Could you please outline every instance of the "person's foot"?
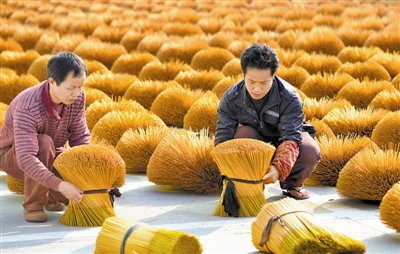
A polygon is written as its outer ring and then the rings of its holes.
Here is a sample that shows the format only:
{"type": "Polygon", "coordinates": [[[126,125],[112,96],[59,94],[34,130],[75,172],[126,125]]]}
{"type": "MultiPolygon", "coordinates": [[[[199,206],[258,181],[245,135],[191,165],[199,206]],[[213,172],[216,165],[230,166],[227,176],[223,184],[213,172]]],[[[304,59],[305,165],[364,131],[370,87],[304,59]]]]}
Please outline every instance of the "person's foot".
{"type": "Polygon", "coordinates": [[[48,216],[47,215],[43,210],[34,210],[32,211],[24,211],[24,217],[27,222],[45,222],[48,220],[48,216]]]}
{"type": "Polygon", "coordinates": [[[65,204],[62,202],[52,202],[48,201],[45,206],[44,205],[45,210],[50,211],[64,211],[65,207],[65,204]]]}
{"type": "Polygon", "coordinates": [[[310,194],[307,190],[302,187],[290,187],[286,190],[282,190],[283,195],[284,195],[288,196],[297,200],[301,200],[310,198],[310,194]]]}

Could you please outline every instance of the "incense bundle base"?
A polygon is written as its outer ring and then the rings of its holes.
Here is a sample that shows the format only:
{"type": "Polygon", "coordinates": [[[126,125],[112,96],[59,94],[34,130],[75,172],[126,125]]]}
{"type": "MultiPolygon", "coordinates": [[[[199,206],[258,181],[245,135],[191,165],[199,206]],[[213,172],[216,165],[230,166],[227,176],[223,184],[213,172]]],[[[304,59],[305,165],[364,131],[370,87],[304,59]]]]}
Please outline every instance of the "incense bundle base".
{"type": "Polygon", "coordinates": [[[269,168],[271,160],[276,148],[272,145],[259,140],[246,138],[228,140],[218,145],[212,150],[211,154],[216,162],[221,172],[220,187],[223,183],[223,190],[221,194],[220,200],[213,214],[217,216],[249,217],[256,216],[262,207],[266,204],[266,200],[264,196],[263,177],[267,172],[269,168]]]}
{"type": "Polygon", "coordinates": [[[202,246],[196,236],[183,232],[155,227],[150,225],[125,218],[113,217],[107,219],[103,225],[96,240],[96,244],[94,252],[96,254],[123,253],[148,253],[195,254],[199,254],[203,252],[202,246]]]}
{"type": "MultiPolygon", "coordinates": [[[[263,191],[263,183],[259,184],[253,184],[239,183],[235,183],[235,189],[236,193],[242,193],[250,192],[254,195],[241,196],[239,194],[237,198],[239,207],[238,213],[236,217],[252,217],[257,215],[263,206],[267,203],[263,191]]],[[[224,198],[227,186],[224,182],[224,187],[218,204],[214,211],[214,215],[223,217],[236,216],[231,214],[226,211],[227,210],[223,203],[224,203],[224,198]]]]}
{"type": "Polygon", "coordinates": [[[79,226],[83,227],[94,226],[102,226],[104,222],[107,218],[116,216],[115,212],[111,203],[110,202],[109,193],[100,193],[96,194],[84,194],[84,198],[80,203],[76,204],[74,202],[70,202],[67,208],[59,220],[60,223],[67,226],[79,226]]]}
{"type": "Polygon", "coordinates": [[[252,240],[253,244],[259,251],[278,254],[305,253],[309,254],[346,253],[360,254],[366,252],[366,247],[362,242],[336,231],[323,224],[299,202],[291,198],[286,198],[267,204],[263,207],[257,217],[252,223],[251,227],[252,231],[252,240]]]}

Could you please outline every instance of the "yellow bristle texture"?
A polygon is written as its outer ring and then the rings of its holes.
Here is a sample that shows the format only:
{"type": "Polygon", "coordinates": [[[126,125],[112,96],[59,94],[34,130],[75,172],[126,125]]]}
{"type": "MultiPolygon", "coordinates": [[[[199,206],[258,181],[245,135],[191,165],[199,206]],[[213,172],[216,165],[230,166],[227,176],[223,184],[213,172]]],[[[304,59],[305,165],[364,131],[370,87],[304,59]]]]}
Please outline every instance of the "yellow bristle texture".
{"type": "Polygon", "coordinates": [[[126,91],[123,97],[124,99],[137,101],[141,105],[146,109],[150,110],[152,104],[156,97],[167,88],[176,86],[177,87],[181,85],[175,81],[164,81],[154,80],[142,81],[138,80],[131,85],[126,91]]]}
{"type": "Polygon", "coordinates": [[[81,34],[66,34],[58,40],[56,44],[54,46],[52,52],[54,54],[64,50],[73,51],[74,51],[76,47],[86,40],[85,36],[81,34]]]}
{"type": "Polygon", "coordinates": [[[207,91],[204,95],[195,102],[193,104],[189,109],[187,113],[184,118],[184,122],[183,127],[188,130],[190,129],[196,132],[204,128],[208,129],[210,134],[215,134],[216,130],[217,115],[217,111],[219,103],[219,98],[211,91],[207,91]]]}
{"type": "Polygon", "coordinates": [[[218,97],[219,98],[221,98],[225,91],[230,87],[241,80],[243,80],[243,73],[241,73],[236,75],[230,76],[228,76],[224,78],[215,85],[212,90],[218,97]]]}
{"type": "Polygon", "coordinates": [[[251,223],[252,240],[254,247],[263,252],[280,254],[299,253],[348,253],[361,254],[366,252],[366,248],[363,243],[331,228],[327,226],[305,207],[299,202],[290,198],[285,198],[280,200],[264,205],[254,221],[251,223]],[[260,241],[262,238],[264,231],[270,219],[277,215],[284,225],[280,225],[279,221],[274,221],[270,229],[270,233],[268,241],[264,245],[260,246],[260,241]]]}
{"type": "MultiPolygon", "coordinates": [[[[74,21],[72,18],[66,18],[62,19],[53,19],[50,29],[52,29],[59,33],[61,37],[62,36],[67,35],[69,30],[72,25],[74,21]]],[[[83,34],[82,35],[83,37],[83,34]]]]}
{"type": "Polygon", "coordinates": [[[384,80],[374,81],[367,78],[361,81],[358,79],[350,82],[345,85],[337,94],[337,98],[344,98],[354,106],[358,108],[367,108],[375,96],[382,91],[395,92],[396,90],[388,81],[384,80]]]}
{"type": "Polygon", "coordinates": [[[232,40],[236,39],[237,37],[237,36],[234,32],[228,31],[220,31],[222,32],[215,33],[210,39],[208,43],[211,47],[218,48],[227,49],[232,40]]]}
{"type": "Polygon", "coordinates": [[[110,70],[114,73],[125,73],[137,76],[138,77],[142,68],[148,63],[152,61],[158,61],[158,59],[153,55],[149,53],[145,52],[140,52],[134,51],[129,54],[124,54],[122,55],[118,58],[116,60],[113,64],[110,70]]]}
{"type": "Polygon", "coordinates": [[[6,113],[8,108],[8,104],[6,104],[2,102],[0,102],[0,128],[1,128],[4,122],[6,113]]]}
{"type": "Polygon", "coordinates": [[[0,75],[10,76],[13,75],[17,75],[17,74],[13,69],[4,67],[1,67],[0,70],[0,75]]]}
{"type": "Polygon", "coordinates": [[[235,58],[235,57],[232,53],[225,49],[221,48],[213,47],[209,47],[211,48],[204,49],[199,51],[194,55],[190,64],[191,67],[196,70],[209,70],[211,69],[222,70],[226,63],[235,58]]]}
{"type": "Polygon", "coordinates": [[[296,49],[293,48],[294,44],[297,40],[299,37],[303,35],[304,31],[298,29],[294,30],[290,29],[286,31],[282,33],[281,33],[277,40],[277,42],[281,48],[289,50],[291,49],[298,50],[303,50],[305,53],[306,51],[305,50],[296,48],[296,49]]]}
{"type": "Polygon", "coordinates": [[[384,51],[395,52],[399,52],[400,50],[400,33],[392,32],[394,33],[389,33],[385,31],[379,31],[381,32],[374,33],[369,36],[366,41],[365,40],[364,46],[376,46],[380,48],[384,51]]]}
{"type": "Polygon", "coordinates": [[[165,229],[138,222],[127,218],[114,217],[106,219],[96,239],[94,254],[107,254],[121,251],[123,240],[129,229],[133,227],[133,230],[127,238],[124,247],[124,253],[164,253],[185,254],[189,253],[194,254],[201,254],[203,251],[201,244],[196,236],[191,234],[179,231],[165,229]]]}
{"type": "MultiPolygon", "coordinates": [[[[276,26],[275,31],[275,32],[282,33],[286,32],[290,30],[295,30],[310,31],[315,25],[311,20],[305,19],[300,19],[300,20],[293,21],[295,20],[283,20],[276,26]]],[[[307,51],[310,52],[312,51],[307,51]]]]}
{"type": "Polygon", "coordinates": [[[337,56],[339,53],[345,46],[341,40],[336,34],[332,32],[328,33],[315,31],[317,32],[312,32],[301,35],[295,42],[292,49],[300,49],[304,50],[309,53],[313,52],[320,53],[337,56]]]}
{"type": "MultiPolygon", "coordinates": [[[[95,190],[108,190],[112,187],[114,183],[121,175],[125,175],[125,164],[123,160],[116,151],[109,147],[101,144],[91,144],[73,147],[68,149],[59,155],[54,162],[54,166],[60,174],[64,180],[75,184],[79,189],[84,191],[95,190]]],[[[116,216],[110,198],[110,193],[102,193],[84,194],[83,200],[77,204],[70,202],[66,210],[59,220],[60,223],[69,226],[101,226],[107,218],[116,216]]]]}
{"type": "Polygon", "coordinates": [[[373,130],[372,133],[371,138],[380,148],[384,149],[391,144],[396,145],[400,145],[400,109],[399,111],[391,112],[386,115],[382,120],[380,120],[373,130]]]}
{"type": "Polygon", "coordinates": [[[398,74],[392,79],[391,83],[399,92],[400,90],[400,74],[398,74]]]}
{"type": "MultiPolygon", "coordinates": [[[[136,50],[141,40],[147,35],[145,32],[142,32],[130,30],[125,33],[125,34],[121,39],[120,44],[124,46],[126,48],[127,52],[131,52],[136,50]]],[[[149,53],[149,54],[153,55],[150,53],[149,53]]]]}
{"type": "Polygon", "coordinates": [[[291,67],[293,64],[295,62],[304,55],[308,53],[303,50],[282,49],[279,48],[275,50],[277,51],[276,52],[281,64],[284,66],[289,67],[291,67]]]}
{"type": "Polygon", "coordinates": [[[369,61],[365,62],[360,62],[352,63],[348,62],[341,65],[339,69],[335,72],[338,74],[346,73],[352,76],[353,78],[361,80],[368,78],[371,80],[383,80],[390,81],[391,79],[390,75],[386,69],[381,65],[378,63],[374,61],[369,61]]]}
{"type": "Polygon", "coordinates": [[[147,174],[149,181],[159,185],[171,185],[182,189],[199,193],[208,193],[218,190],[218,181],[220,174],[218,168],[211,155],[211,152],[214,147],[214,137],[209,137],[207,130],[203,129],[198,133],[191,133],[187,131],[170,131],[164,139],[159,143],[150,159],[147,169],[147,174]]]}
{"type": "Polygon", "coordinates": [[[309,53],[305,54],[304,54],[296,60],[293,64],[293,66],[299,66],[304,68],[310,75],[317,74],[318,72],[335,73],[337,70],[342,64],[340,60],[335,56],[323,54],[318,54],[314,53],[308,54],[309,53]]]}
{"type": "Polygon", "coordinates": [[[150,111],[152,112],[161,118],[167,125],[171,125],[177,127],[183,127],[183,120],[189,109],[193,104],[197,100],[205,94],[202,90],[193,90],[179,86],[174,86],[166,89],[157,96],[153,102],[150,111]]]}
{"type": "Polygon", "coordinates": [[[171,41],[171,39],[169,36],[162,32],[157,32],[159,33],[150,34],[146,35],[139,43],[137,46],[136,50],[140,52],[148,52],[155,56],[160,48],[163,44],[171,41]]]}
{"type": "Polygon", "coordinates": [[[86,65],[88,70],[88,75],[95,73],[104,74],[110,73],[107,67],[103,64],[98,61],[94,60],[92,60],[84,59],[86,65]]]}
{"type": "Polygon", "coordinates": [[[106,94],[100,90],[93,88],[85,87],[84,85],[83,90],[85,92],[86,98],[85,105],[85,109],[87,109],[92,103],[96,101],[107,100],[111,101],[112,99],[106,94]]]}
{"type": "Polygon", "coordinates": [[[95,29],[100,26],[104,24],[105,23],[99,19],[101,18],[96,18],[92,17],[91,19],[84,18],[76,20],[71,24],[69,31],[70,34],[82,34],[86,37],[87,37],[92,34],[95,29]]]}
{"type": "Polygon", "coordinates": [[[336,187],[338,194],[343,197],[366,200],[381,201],[385,195],[393,185],[400,181],[400,154],[399,149],[392,149],[375,151],[371,149],[364,149],[353,156],[343,168],[339,175],[336,187]],[[368,185],[368,189],[364,187],[368,185]]]}
{"type": "Polygon", "coordinates": [[[7,91],[6,93],[2,93],[2,96],[0,96],[0,102],[2,102],[6,104],[10,104],[10,103],[18,94],[24,90],[33,86],[37,85],[39,82],[34,76],[30,75],[25,75],[23,74],[19,76],[17,75],[9,75],[11,76],[4,75],[0,75],[0,91],[7,91]]]}
{"type": "Polygon", "coordinates": [[[227,50],[233,54],[236,58],[240,58],[244,50],[249,47],[252,43],[253,42],[239,40],[235,40],[231,42],[227,48],[227,50]]]}
{"type": "Polygon", "coordinates": [[[315,127],[316,130],[315,139],[319,138],[323,136],[326,136],[328,139],[335,138],[335,135],[328,125],[321,120],[313,118],[307,122],[311,124],[315,127]]]}
{"type": "Polygon", "coordinates": [[[313,118],[321,119],[325,117],[332,109],[337,108],[342,108],[347,106],[351,106],[351,105],[346,99],[340,98],[339,99],[333,98],[323,97],[318,100],[313,98],[305,98],[304,101],[304,105],[303,109],[304,113],[304,117],[307,121],[313,118]]]}
{"type": "Polygon", "coordinates": [[[365,42],[368,38],[370,35],[374,33],[374,31],[360,28],[355,28],[343,25],[342,26],[338,28],[336,33],[337,35],[343,42],[346,47],[363,47],[365,42]]]}
{"type": "Polygon", "coordinates": [[[136,130],[128,129],[122,136],[116,145],[116,149],[124,160],[126,164],[126,173],[138,173],[147,171],[147,167],[149,163],[150,158],[157,146],[161,141],[168,133],[168,129],[163,126],[149,126],[146,128],[137,128],[136,130]]]}
{"type": "Polygon", "coordinates": [[[202,29],[203,33],[208,34],[215,34],[219,32],[224,23],[224,21],[222,18],[212,17],[204,17],[200,19],[199,19],[197,23],[198,26],[202,29]]]}
{"type": "Polygon", "coordinates": [[[334,98],[340,90],[342,88],[348,83],[355,79],[346,73],[339,74],[317,73],[316,75],[312,75],[305,81],[301,87],[301,91],[305,93],[309,97],[320,99],[323,97],[327,97],[334,98]]]}
{"type": "Polygon", "coordinates": [[[380,108],[392,111],[396,111],[400,110],[400,92],[399,90],[395,90],[393,91],[382,91],[377,94],[372,100],[369,105],[371,107],[376,108],[380,108]]]}
{"type": "Polygon", "coordinates": [[[33,27],[23,26],[16,30],[12,38],[13,39],[20,44],[22,48],[26,51],[27,50],[31,50],[35,48],[36,43],[43,34],[44,30],[40,28],[32,26],[33,27]]]}
{"type": "Polygon", "coordinates": [[[130,74],[122,73],[114,73],[109,71],[103,73],[97,72],[90,74],[87,78],[85,84],[88,87],[97,89],[102,91],[109,96],[123,96],[127,89],[131,85],[139,79],[135,76],[130,74]]]}
{"type": "Polygon", "coordinates": [[[199,89],[203,90],[205,92],[209,90],[212,90],[215,85],[225,77],[223,73],[221,71],[212,69],[213,70],[193,70],[183,71],[178,74],[174,79],[174,80],[183,86],[187,85],[191,90],[199,89]]]}
{"type": "Polygon", "coordinates": [[[242,71],[240,63],[240,59],[238,58],[234,58],[225,64],[221,71],[222,73],[225,77],[238,75],[243,73],[242,72],[242,71]]]}
{"type": "Polygon", "coordinates": [[[359,47],[347,46],[349,47],[345,47],[338,55],[337,57],[342,63],[351,62],[349,63],[361,62],[365,62],[367,61],[375,55],[384,51],[377,47],[359,47]]]}
{"type": "Polygon", "coordinates": [[[295,87],[301,89],[301,87],[304,83],[310,76],[310,75],[303,67],[297,66],[286,67],[284,66],[280,66],[276,74],[278,76],[288,82],[295,87]]]}
{"type": "Polygon", "coordinates": [[[128,28],[122,27],[123,28],[116,27],[112,27],[105,25],[101,25],[97,27],[96,27],[92,33],[91,35],[95,38],[97,38],[104,42],[114,43],[118,43],[120,42],[122,38],[128,30],[128,28]]]}
{"type": "Polygon", "coordinates": [[[318,180],[321,184],[329,186],[335,186],[340,172],[346,164],[353,156],[364,148],[368,148],[378,150],[378,146],[369,138],[365,136],[350,135],[348,136],[338,136],[334,138],[329,138],[325,136],[316,139],[319,146],[322,158],[320,162],[310,176],[311,180],[312,179],[318,180]]]}
{"type": "Polygon", "coordinates": [[[380,215],[380,220],[390,228],[392,228],[398,232],[400,232],[400,212],[399,208],[400,200],[400,182],[398,182],[391,187],[389,191],[385,194],[379,207],[380,215]]]}
{"type": "Polygon", "coordinates": [[[34,48],[40,55],[51,54],[53,51],[53,49],[56,44],[59,40],[60,39],[60,35],[58,33],[54,32],[46,32],[42,34],[42,35],[36,43],[34,48]]]}
{"type": "Polygon", "coordinates": [[[312,20],[317,26],[325,26],[334,28],[338,28],[341,27],[345,20],[343,17],[326,14],[318,14],[314,16],[312,20]]]}
{"type": "Polygon", "coordinates": [[[116,59],[122,55],[128,53],[124,47],[121,44],[103,42],[94,40],[95,39],[89,39],[91,40],[86,40],[82,42],[75,48],[73,52],[81,57],[85,59],[93,60],[97,60],[103,64],[109,69],[111,68],[116,59]]]}
{"type": "Polygon", "coordinates": [[[169,36],[182,36],[180,37],[195,35],[202,34],[202,31],[200,27],[195,24],[187,23],[175,22],[171,21],[173,22],[169,22],[163,27],[162,32],[163,32],[169,36]]]}
{"type": "Polygon", "coordinates": [[[175,61],[174,61],[163,63],[156,61],[152,61],[146,64],[141,70],[138,76],[140,80],[152,80],[169,81],[174,79],[179,73],[179,72],[184,71],[192,70],[191,66],[187,64],[177,60],[175,61]]]}
{"type": "Polygon", "coordinates": [[[12,51],[5,51],[1,52],[0,57],[0,67],[3,68],[9,68],[14,70],[19,75],[23,74],[27,74],[27,72],[30,66],[36,59],[40,57],[40,56],[36,51],[31,49],[24,52],[12,51]]]}
{"type": "Polygon", "coordinates": [[[37,58],[30,66],[27,72],[27,74],[36,77],[37,80],[41,82],[47,79],[47,64],[52,55],[48,54],[44,54],[37,58]]]}
{"type": "Polygon", "coordinates": [[[126,111],[114,110],[102,116],[94,126],[91,132],[93,137],[101,138],[105,140],[111,144],[111,145],[116,146],[119,140],[127,129],[132,129],[134,130],[140,127],[145,128],[149,126],[157,126],[162,127],[166,125],[158,116],[151,112],[145,110],[141,110],[136,112],[132,111],[126,111]]]}
{"type": "MultiPolygon", "coordinates": [[[[263,185],[262,178],[268,171],[269,166],[276,148],[272,145],[259,140],[244,138],[240,139],[234,139],[226,141],[220,144],[212,150],[211,154],[217,164],[221,174],[229,178],[232,178],[251,181],[260,181],[262,182],[252,184],[248,183],[244,183],[232,180],[234,186],[239,205],[238,217],[247,217],[256,216],[259,212],[261,208],[266,202],[263,191],[263,185]]],[[[226,178],[223,182],[223,190],[218,204],[214,211],[214,215],[226,217],[229,216],[223,204],[225,192],[229,181],[226,178]]]]}
{"type": "Polygon", "coordinates": [[[23,49],[21,45],[16,41],[9,37],[5,40],[1,37],[0,38],[0,52],[6,51],[23,52],[23,49]]]}
{"type": "Polygon", "coordinates": [[[346,135],[353,133],[361,136],[366,135],[367,137],[371,137],[372,132],[377,124],[389,111],[382,109],[375,109],[371,108],[363,109],[357,109],[354,107],[346,107],[341,108],[335,108],[330,111],[322,120],[328,125],[335,134],[335,135],[339,134],[346,135]]]}
{"type": "Polygon", "coordinates": [[[98,121],[100,119],[106,114],[114,110],[125,111],[139,112],[144,110],[143,106],[142,106],[137,102],[132,100],[128,100],[119,98],[116,102],[108,99],[106,99],[95,101],[90,105],[86,111],[86,119],[89,130],[92,130],[95,125],[98,121]]]}
{"type": "Polygon", "coordinates": [[[389,73],[392,78],[393,78],[400,73],[398,66],[400,66],[400,52],[392,52],[394,53],[386,52],[378,52],[378,53],[374,55],[370,60],[375,61],[383,66],[389,73]]]}
{"type": "Polygon", "coordinates": [[[24,193],[24,180],[22,179],[18,179],[7,174],[6,177],[6,182],[7,188],[8,188],[10,192],[12,192],[16,194],[23,195],[24,193]]]}

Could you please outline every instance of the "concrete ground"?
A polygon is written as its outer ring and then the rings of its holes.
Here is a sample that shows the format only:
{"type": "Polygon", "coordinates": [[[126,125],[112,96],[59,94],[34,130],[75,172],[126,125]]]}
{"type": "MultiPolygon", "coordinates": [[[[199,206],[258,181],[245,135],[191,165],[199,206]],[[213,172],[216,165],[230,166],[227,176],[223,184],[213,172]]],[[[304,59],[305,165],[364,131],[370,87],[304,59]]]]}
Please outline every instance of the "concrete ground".
{"type": "MultiPolygon", "coordinates": [[[[251,238],[251,223],[256,217],[242,218],[220,217],[212,215],[214,210],[218,203],[220,196],[220,191],[208,194],[197,194],[190,192],[157,186],[147,180],[145,174],[127,175],[126,184],[120,189],[122,196],[116,199],[114,210],[118,216],[146,223],[153,226],[190,233],[196,236],[202,245],[204,253],[259,253],[252,243],[251,238]]],[[[101,227],[71,227],[60,224],[58,220],[63,212],[48,212],[49,220],[45,223],[29,223],[24,220],[22,204],[24,196],[10,193],[5,183],[5,173],[0,171],[1,227],[0,241],[1,253],[93,253],[97,237],[101,227]]],[[[379,206],[375,204],[366,204],[361,201],[338,197],[334,187],[306,186],[313,196],[309,200],[299,201],[313,213],[326,225],[339,232],[347,235],[364,243],[367,249],[367,253],[400,253],[400,234],[385,226],[379,219],[379,206]]],[[[273,202],[285,197],[281,193],[278,183],[265,187],[265,196],[268,202],[273,202]]]]}

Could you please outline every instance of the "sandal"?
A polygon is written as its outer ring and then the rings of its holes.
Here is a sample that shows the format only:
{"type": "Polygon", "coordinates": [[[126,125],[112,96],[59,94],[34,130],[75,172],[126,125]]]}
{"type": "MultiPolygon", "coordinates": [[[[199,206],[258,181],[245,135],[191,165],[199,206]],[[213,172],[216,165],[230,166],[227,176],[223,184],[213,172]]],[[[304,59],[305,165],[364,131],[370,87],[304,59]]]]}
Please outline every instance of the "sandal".
{"type": "Polygon", "coordinates": [[[310,197],[310,195],[308,191],[302,187],[290,187],[286,190],[282,190],[282,194],[289,197],[293,198],[297,200],[302,200],[311,198],[310,197]],[[293,196],[292,191],[296,191],[298,195],[294,195],[293,196]]]}

